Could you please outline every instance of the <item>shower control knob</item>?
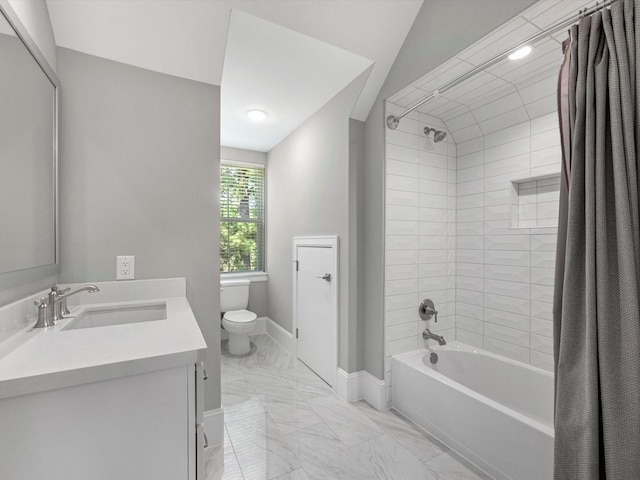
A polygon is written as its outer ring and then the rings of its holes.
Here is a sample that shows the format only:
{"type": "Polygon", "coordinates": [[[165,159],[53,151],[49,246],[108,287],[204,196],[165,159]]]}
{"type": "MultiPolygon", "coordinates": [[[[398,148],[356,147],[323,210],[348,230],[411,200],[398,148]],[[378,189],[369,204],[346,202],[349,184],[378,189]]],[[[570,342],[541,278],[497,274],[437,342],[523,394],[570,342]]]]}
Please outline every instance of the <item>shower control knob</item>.
{"type": "Polygon", "coordinates": [[[421,319],[427,321],[425,320],[430,320],[435,315],[435,322],[437,322],[437,317],[438,313],[432,300],[428,299],[424,299],[420,304],[418,308],[418,312],[421,319]]]}

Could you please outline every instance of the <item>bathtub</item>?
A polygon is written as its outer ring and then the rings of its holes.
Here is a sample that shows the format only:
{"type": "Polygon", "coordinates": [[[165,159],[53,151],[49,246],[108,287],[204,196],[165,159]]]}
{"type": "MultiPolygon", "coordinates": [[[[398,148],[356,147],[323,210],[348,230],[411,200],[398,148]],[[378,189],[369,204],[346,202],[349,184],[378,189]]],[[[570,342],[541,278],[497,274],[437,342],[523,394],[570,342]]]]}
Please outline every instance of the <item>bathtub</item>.
{"type": "Polygon", "coordinates": [[[391,363],[392,407],[457,452],[486,473],[499,480],[545,480],[553,478],[553,376],[549,372],[453,341],[451,345],[415,351],[393,356],[391,363]],[[438,354],[437,364],[430,363],[430,352],[438,354]]]}

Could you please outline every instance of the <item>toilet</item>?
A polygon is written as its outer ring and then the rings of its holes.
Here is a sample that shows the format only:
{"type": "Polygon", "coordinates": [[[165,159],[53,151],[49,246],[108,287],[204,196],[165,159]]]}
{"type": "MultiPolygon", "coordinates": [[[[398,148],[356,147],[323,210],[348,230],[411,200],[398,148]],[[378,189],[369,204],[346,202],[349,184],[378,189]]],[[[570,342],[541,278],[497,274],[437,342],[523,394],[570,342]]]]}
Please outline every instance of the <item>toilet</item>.
{"type": "Polygon", "coordinates": [[[221,310],[224,314],[222,320],[222,325],[229,335],[228,345],[229,353],[233,355],[247,355],[251,350],[249,336],[255,327],[257,315],[253,312],[246,310],[248,305],[250,280],[222,280],[220,294],[221,310]]]}

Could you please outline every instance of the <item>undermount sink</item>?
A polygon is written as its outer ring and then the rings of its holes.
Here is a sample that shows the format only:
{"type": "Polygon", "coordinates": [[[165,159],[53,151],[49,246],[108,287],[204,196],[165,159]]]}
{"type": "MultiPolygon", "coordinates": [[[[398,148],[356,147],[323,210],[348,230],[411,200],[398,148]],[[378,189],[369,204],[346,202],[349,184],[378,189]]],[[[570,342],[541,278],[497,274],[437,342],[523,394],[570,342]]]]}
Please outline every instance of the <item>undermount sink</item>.
{"type": "Polygon", "coordinates": [[[110,326],[163,320],[167,318],[166,309],[166,303],[161,303],[142,305],[124,305],[104,307],[90,307],[85,310],[61,330],[69,330],[110,326]]]}

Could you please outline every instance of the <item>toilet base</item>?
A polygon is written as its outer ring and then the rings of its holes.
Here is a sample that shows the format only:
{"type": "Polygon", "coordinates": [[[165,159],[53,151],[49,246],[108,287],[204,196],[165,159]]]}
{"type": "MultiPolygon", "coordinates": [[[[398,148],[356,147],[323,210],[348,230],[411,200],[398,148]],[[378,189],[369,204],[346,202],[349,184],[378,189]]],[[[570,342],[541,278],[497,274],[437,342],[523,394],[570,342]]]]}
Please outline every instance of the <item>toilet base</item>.
{"type": "Polygon", "coordinates": [[[229,348],[229,352],[233,355],[242,355],[246,354],[250,352],[250,343],[249,336],[245,334],[240,334],[240,335],[229,332],[229,342],[228,344],[229,348]]]}
{"type": "Polygon", "coordinates": [[[249,357],[254,354],[257,350],[257,346],[252,342],[250,342],[250,351],[247,353],[238,355],[230,353],[229,346],[229,340],[226,339],[221,341],[221,354],[226,357],[235,358],[244,358],[249,357]]]}

